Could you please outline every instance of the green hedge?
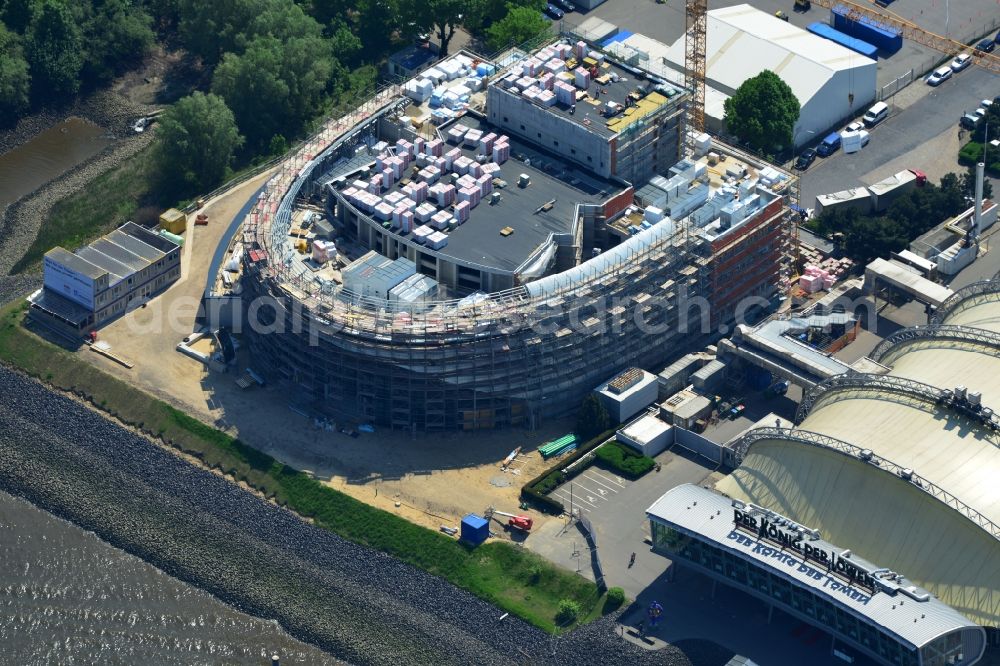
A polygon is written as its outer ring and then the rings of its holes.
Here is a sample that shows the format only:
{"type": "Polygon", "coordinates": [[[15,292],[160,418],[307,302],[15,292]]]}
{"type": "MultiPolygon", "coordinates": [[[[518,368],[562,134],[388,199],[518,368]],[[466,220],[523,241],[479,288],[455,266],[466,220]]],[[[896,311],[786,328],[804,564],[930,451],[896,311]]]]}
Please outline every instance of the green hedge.
{"type": "MultiPolygon", "coordinates": [[[[958,159],[959,163],[965,166],[973,166],[983,159],[984,149],[983,144],[971,140],[960,149],[958,159]]],[[[988,156],[994,160],[986,165],[986,170],[991,176],[1000,177],[1000,158],[1000,151],[991,150],[988,156]]]]}
{"type": "Polygon", "coordinates": [[[586,468],[586,464],[578,465],[567,474],[561,471],[584,457],[591,456],[594,449],[614,435],[615,429],[609,429],[580,446],[573,454],[564,460],[557,461],[550,467],[524,485],[521,491],[521,499],[533,505],[539,510],[547,513],[560,514],[565,511],[565,504],[547,495],[557,487],[574,477],[586,468]]]}
{"type": "Polygon", "coordinates": [[[655,462],[652,458],[642,455],[627,447],[617,442],[611,442],[599,449],[596,453],[598,463],[627,478],[634,480],[639,478],[650,471],[655,466],[655,462]]]}

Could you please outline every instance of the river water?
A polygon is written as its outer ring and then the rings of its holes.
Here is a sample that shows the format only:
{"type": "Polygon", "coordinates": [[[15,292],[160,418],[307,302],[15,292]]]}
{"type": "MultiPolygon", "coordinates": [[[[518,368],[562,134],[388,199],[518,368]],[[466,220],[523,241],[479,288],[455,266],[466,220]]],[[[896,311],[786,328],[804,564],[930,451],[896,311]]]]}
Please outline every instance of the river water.
{"type": "Polygon", "coordinates": [[[278,653],[282,664],[343,664],[326,654],[289,636],[278,625],[239,612],[196,588],[169,577],[152,566],[99,540],[96,536],[39,509],[0,490],[0,663],[13,665],[60,664],[211,664],[270,665],[270,654],[278,653]]]}
{"type": "Polygon", "coordinates": [[[114,140],[100,126],[80,118],[72,117],[38,134],[29,141],[0,155],[0,205],[1,209],[87,159],[97,154],[114,140]]]}

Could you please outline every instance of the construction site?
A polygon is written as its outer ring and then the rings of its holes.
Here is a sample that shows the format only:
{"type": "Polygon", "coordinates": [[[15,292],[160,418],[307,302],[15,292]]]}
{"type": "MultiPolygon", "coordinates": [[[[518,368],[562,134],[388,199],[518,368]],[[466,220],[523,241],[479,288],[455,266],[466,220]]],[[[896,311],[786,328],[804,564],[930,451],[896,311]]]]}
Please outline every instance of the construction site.
{"type": "Polygon", "coordinates": [[[737,314],[737,303],[753,295],[766,305],[791,274],[795,230],[787,203],[796,183],[790,174],[717,142],[699,131],[698,95],[607,56],[592,44],[564,37],[533,53],[512,52],[496,63],[462,52],[402,86],[386,89],[351,117],[335,121],[287,161],[259,196],[233,242],[205,303],[211,327],[232,326],[248,342],[256,373],[299,392],[315,415],[412,432],[539,426],[575,412],[587,391],[625,367],[654,367],[704,342],[737,314]],[[513,103],[532,106],[537,132],[489,122],[513,103]],[[635,151],[639,142],[656,146],[655,169],[642,173],[621,150],[635,151]],[[576,147],[595,137],[610,151],[591,168],[576,147]],[[637,132],[643,142],[624,139],[637,132]]]}

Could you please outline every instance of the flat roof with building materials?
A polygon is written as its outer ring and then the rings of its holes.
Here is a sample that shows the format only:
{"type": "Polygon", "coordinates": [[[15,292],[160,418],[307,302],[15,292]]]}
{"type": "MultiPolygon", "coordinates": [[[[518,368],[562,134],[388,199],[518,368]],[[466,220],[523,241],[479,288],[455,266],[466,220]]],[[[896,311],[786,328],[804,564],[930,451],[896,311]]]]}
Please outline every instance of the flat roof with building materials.
{"type": "MultiPolygon", "coordinates": [[[[611,138],[626,130],[635,123],[669,105],[673,98],[681,94],[681,89],[665,82],[657,83],[650,81],[646,75],[639,75],[638,71],[611,60],[605,59],[604,54],[585,46],[586,55],[582,59],[573,54],[564,58],[554,57],[563,62],[569,72],[568,83],[575,86],[574,69],[590,65],[597,69],[597,76],[591,80],[598,85],[592,92],[588,92],[588,87],[576,86],[572,105],[558,102],[545,108],[550,113],[563,119],[585,127],[589,130],[606,138],[611,138]],[[620,108],[618,112],[610,116],[603,114],[609,103],[620,108]]],[[[519,68],[515,67],[514,73],[509,71],[498,83],[498,88],[508,94],[516,95],[520,92],[513,85],[524,78],[519,68]]]]}
{"type": "MultiPolygon", "coordinates": [[[[459,263],[484,266],[490,269],[513,272],[531,260],[541,248],[548,244],[553,235],[573,233],[576,223],[574,212],[578,204],[601,204],[622,188],[618,185],[572,168],[558,159],[546,156],[525,162],[514,159],[506,160],[493,175],[494,183],[492,194],[499,198],[494,203],[488,193],[469,211],[467,221],[442,232],[446,234],[446,245],[437,250],[423,244],[419,251],[459,263]],[[521,174],[527,175],[527,183],[521,187],[521,174]]],[[[458,149],[464,158],[478,164],[476,147],[462,143],[445,143],[444,152],[458,149]]],[[[489,128],[472,117],[464,117],[447,127],[489,132],[489,128]]],[[[384,199],[417,180],[408,177],[397,181],[380,195],[384,199]]],[[[383,230],[386,234],[406,240],[415,240],[412,232],[404,234],[399,228],[383,230]]],[[[435,205],[436,211],[445,211],[451,218],[453,205],[435,205]]],[[[518,142],[511,142],[511,155],[520,154],[518,142]]],[[[451,173],[446,173],[438,182],[452,184],[451,173]]],[[[343,189],[352,187],[349,177],[343,189]]],[[[422,224],[414,220],[414,228],[422,224]]]]}

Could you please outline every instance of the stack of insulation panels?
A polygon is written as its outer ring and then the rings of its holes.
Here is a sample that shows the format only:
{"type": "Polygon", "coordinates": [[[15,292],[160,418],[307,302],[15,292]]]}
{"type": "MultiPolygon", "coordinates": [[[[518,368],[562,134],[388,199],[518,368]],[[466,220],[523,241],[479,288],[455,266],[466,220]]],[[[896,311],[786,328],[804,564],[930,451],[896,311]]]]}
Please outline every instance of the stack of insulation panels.
{"type": "Polygon", "coordinates": [[[441,249],[447,245],[448,239],[447,235],[439,231],[435,231],[426,237],[426,242],[427,246],[435,250],[441,249]]]}
{"type": "Polygon", "coordinates": [[[431,228],[425,225],[417,226],[413,231],[413,240],[419,243],[425,243],[427,239],[433,232],[431,228]]]}
{"type": "Polygon", "coordinates": [[[460,224],[468,221],[471,208],[471,204],[467,201],[459,201],[455,206],[454,218],[460,224]]]}
{"type": "Polygon", "coordinates": [[[436,212],[429,223],[429,226],[435,229],[442,230],[446,229],[452,217],[453,216],[446,211],[443,210],[436,212]]]}

